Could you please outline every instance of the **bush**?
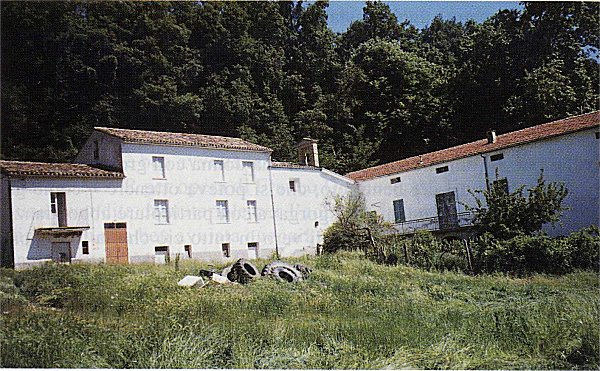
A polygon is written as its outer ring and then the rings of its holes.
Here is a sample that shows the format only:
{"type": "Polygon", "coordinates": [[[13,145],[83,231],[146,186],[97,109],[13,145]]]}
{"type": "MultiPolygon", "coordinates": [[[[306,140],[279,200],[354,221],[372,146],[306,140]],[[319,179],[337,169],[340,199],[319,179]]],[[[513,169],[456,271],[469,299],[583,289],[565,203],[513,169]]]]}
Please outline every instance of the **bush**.
{"type": "Polygon", "coordinates": [[[599,230],[598,226],[592,226],[573,233],[567,238],[568,245],[571,246],[571,264],[574,269],[592,269],[596,271],[600,270],[600,245],[599,230]]]}
{"type": "Polygon", "coordinates": [[[486,234],[477,239],[472,245],[476,270],[481,273],[506,272],[520,275],[534,273],[563,274],[578,269],[591,269],[598,270],[598,262],[600,255],[600,240],[597,227],[591,227],[574,233],[565,238],[551,238],[545,235],[535,236],[520,235],[506,240],[495,239],[492,235],[486,234]]]}

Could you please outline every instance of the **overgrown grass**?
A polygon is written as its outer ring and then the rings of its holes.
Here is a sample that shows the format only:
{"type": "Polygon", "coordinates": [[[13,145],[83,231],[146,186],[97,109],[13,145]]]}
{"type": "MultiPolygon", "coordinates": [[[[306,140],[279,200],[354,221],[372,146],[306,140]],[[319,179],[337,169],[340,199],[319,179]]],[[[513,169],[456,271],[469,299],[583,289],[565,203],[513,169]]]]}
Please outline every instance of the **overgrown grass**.
{"type": "Polygon", "coordinates": [[[592,272],[579,272],[559,277],[537,275],[522,280],[501,275],[473,277],[454,273],[434,273],[401,266],[380,266],[351,253],[295,259],[314,268],[313,276],[304,282],[289,284],[263,279],[244,285],[212,285],[199,289],[177,287],[176,282],[186,274],[194,274],[204,265],[196,262],[182,262],[179,271],[170,266],[48,265],[20,272],[2,271],[0,283],[2,314],[0,352],[2,367],[218,368],[346,368],[556,369],[599,368],[600,318],[599,275],[592,272]]]}

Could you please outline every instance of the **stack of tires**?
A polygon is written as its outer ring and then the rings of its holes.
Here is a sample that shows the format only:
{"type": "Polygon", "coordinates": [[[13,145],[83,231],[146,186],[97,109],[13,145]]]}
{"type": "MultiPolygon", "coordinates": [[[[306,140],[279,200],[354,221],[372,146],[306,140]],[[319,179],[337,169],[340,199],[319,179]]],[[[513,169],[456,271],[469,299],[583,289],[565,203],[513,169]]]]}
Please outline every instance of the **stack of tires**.
{"type": "Polygon", "coordinates": [[[261,276],[270,277],[283,282],[297,282],[307,278],[312,272],[310,268],[301,264],[296,264],[294,265],[279,261],[272,262],[266,265],[262,270],[260,274],[256,266],[246,259],[240,259],[234,264],[226,268],[222,271],[221,275],[225,277],[230,281],[245,284],[256,278],[261,276]]]}

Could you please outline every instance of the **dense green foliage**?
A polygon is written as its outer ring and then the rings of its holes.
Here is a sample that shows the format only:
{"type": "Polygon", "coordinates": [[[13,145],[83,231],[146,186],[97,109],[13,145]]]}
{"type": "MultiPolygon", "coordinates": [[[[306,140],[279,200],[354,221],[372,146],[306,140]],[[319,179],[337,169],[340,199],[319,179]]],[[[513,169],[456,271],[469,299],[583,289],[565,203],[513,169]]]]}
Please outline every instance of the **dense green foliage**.
{"type": "Polygon", "coordinates": [[[385,255],[382,245],[377,243],[383,236],[394,231],[392,224],[384,221],[383,217],[375,211],[367,211],[364,196],[359,190],[354,190],[345,196],[336,196],[334,199],[325,201],[336,218],[335,222],[326,229],[323,234],[323,251],[326,253],[333,253],[340,250],[351,251],[361,251],[365,253],[365,256],[370,257],[379,262],[385,262],[385,255]]]}
{"type": "Polygon", "coordinates": [[[475,200],[476,206],[465,205],[466,209],[475,213],[474,223],[480,234],[488,233],[497,238],[502,239],[512,238],[519,235],[530,235],[540,232],[545,224],[554,224],[559,222],[562,211],[567,210],[561,204],[569,192],[563,183],[553,182],[546,184],[542,171],[535,186],[527,190],[527,197],[523,193],[525,186],[521,186],[512,192],[508,191],[506,183],[498,179],[498,173],[495,180],[486,190],[469,191],[475,200]],[[482,194],[483,200],[477,196],[482,194]]]}
{"type": "Polygon", "coordinates": [[[1,320],[0,357],[2,367],[221,368],[402,369],[406,368],[501,369],[597,369],[599,365],[600,306],[598,274],[581,272],[558,277],[534,276],[527,279],[515,279],[502,276],[468,276],[452,273],[430,273],[407,267],[378,265],[355,253],[337,253],[302,260],[315,270],[311,278],[295,285],[262,279],[247,285],[210,286],[200,289],[179,288],[175,283],[186,274],[194,273],[202,266],[196,262],[182,261],[179,271],[170,266],[49,265],[20,272],[2,271],[0,275],[1,320]]]}
{"type": "Polygon", "coordinates": [[[346,32],[335,35],[327,26],[327,3],[269,2],[83,2],[1,2],[1,75],[2,159],[70,161],[95,125],[238,136],[273,148],[276,160],[294,160],[293,142],[307,135],[320,140],[321,164],[341,173],[476,139],[491,127],[504,132],[595,109],[599,86],[598,61],[593,56],[598,49],[599,4],[591,2],[525,2],[521,11],[500,11],[481,24],[436,18],[425,29],[417,29],[408,22],[400,22],[384,3],[366,3],[362,20],[354,21],[346,32]]]}
{"type": "Polygon", "coordinates": [[[579,270],[600,271],[600,240],[598,227],[594,226],[573,233],[566,237],[553,238],[543,235],[529,236],[521,234],[507,239],[497,239],[489,233],[468,241],[458,240],[450,241],[440,240],[427,231],[420,231],[410,238],[395,235],[387,236],[379,243],[384,247],[384,254],[388,256],[393,254],[398,258],[397,263],[434,271],[457,271],[476,274],[505,273],[522,276],[535,273],[564,274],[579,270]]]}

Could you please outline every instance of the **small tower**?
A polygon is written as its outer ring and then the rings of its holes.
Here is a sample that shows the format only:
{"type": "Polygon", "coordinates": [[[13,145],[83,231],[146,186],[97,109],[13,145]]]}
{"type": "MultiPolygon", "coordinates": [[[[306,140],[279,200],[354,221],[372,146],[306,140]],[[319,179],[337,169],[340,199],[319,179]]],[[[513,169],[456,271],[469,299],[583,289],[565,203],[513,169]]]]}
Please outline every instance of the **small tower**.
{"type": "Polygon", "coordinates": [[[302,165],[306,165],[310,166],[319,167],[319,161],[317,144],[317,140],[312,139],[308,138],[303,138],[297,145],[298,154],[299,158],[299,163],[302,165]]]}

